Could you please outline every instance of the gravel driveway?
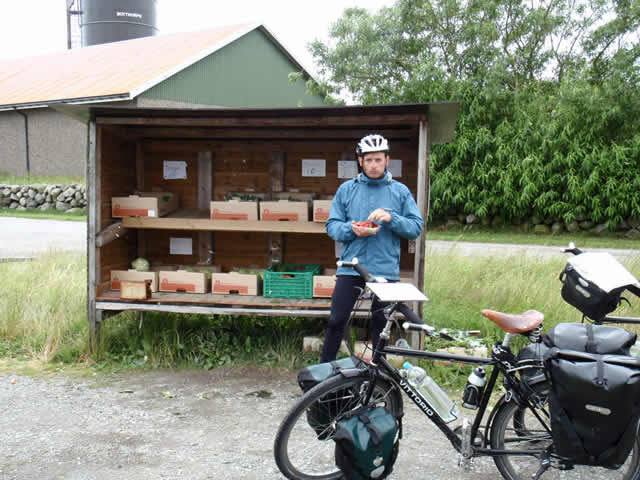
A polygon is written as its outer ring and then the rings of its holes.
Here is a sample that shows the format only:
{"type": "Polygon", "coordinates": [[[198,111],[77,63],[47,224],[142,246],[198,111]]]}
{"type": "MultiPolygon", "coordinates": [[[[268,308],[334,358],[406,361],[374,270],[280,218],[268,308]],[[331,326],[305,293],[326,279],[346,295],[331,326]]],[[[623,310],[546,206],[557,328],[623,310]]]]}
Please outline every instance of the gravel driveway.
{"type": "MultiPolygon", "coordinates": [[[[293,375],[264,369],[258,371],[219,369],[211,372],[197,371],[179,372],[159,371],[123,374],[106,378],[77,379],[60,375],[46,379],[6,374],[0,375],[0,403],[5,413],[0,418],[0,480],[40,479],[90,480],[209,479],[281,479],[272,455],[272,444],[279,422],[300,393],[293,375]]],[[[492,460],[484,459],[475,463],[472,472],[464,472],[457,467],[457,456],[441,434],[431,425],[423,422],[421,413],[412,405],[407,408],[404,435],[396,468],[390,479],[457,479],[490,480],[499,476],[492,460]]]]}

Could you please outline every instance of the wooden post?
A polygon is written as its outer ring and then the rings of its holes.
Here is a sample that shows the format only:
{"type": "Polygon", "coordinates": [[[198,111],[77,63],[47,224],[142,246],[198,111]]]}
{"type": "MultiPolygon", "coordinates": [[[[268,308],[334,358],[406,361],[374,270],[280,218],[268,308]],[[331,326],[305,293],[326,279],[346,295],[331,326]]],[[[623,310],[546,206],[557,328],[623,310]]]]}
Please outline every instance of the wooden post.
{"type": "MultiPolygon", "coordinates": [[[[273,194],[284,191],[286,154],[283,152],[272,152],[270,166],[270,185],[268,195],[270,201],[274,198],[273,194]]],[[[285,239],[284,234],[269,233],[268,238],[269,260],[270,265],[281,262],[285,263],[284,247],[285,239]]]]}
{"type": "MultiPolygon", "coordinates": [[[[430,152],[429,143],[429,125],[427,119],[419,122],[418,141],[418,168],[417,191],[417,206],[423,218],[423,229],[420,236],[416,240],[416,244],[414,260],[414,283],[420,291],[424,291],[425,260],[426,242],[426,229],[429,205],[429,156],[430,152]]],[[[411,348],[421,348],[421,337],[418,333],[413,333],[409,336],[411,348]]],[[[415,302],[414,309],[421,318],[423,317],[422,308],[419,308],[421,303],[415,302]]]]}
{"type": "Polygon", "coordinates": [[[96,299],[97,285],[99,281],[99,252],[96,247],[96,234],[99,230],[100,224],[100,163],[101,159],[100,148],[100,132],[96,132],[95,121],[91,121],[88,130],[88,147],[86,167],[86,180],[88,199],[87,238],[87,301],[90,341],[90,350],[95,353],[99,348],[101,312],[96,309],[96,299]]]}
{"type": "MultiPolygon", "coordinates": [[[[423,229],[421,234],[416,240],[416,248],[414,260],[414,284],[422,291],[424,291],[425,255],[426,247],[426,228],[429,209],[429,198],[430,194],[429,175],[429,159],[430,153],[429,140],[429,126],[428,121],[424,120],[419,122],[418,163],[417,200],[418,208],[423,218],[423,229]]],[[[421,312],[417,312],[421,315],[421,312]]]]}
{"type": "MultiPolygon", "coordinates": [[[[213,199],[214,169],[214,154],[211,152],[198,152],[198,209],[210,211],[210,203],[213,199]]],[[[198,263],[208,265],[213,264],[214,246],[214,232],[198,232],[198,263]]]]}
{"type": "MultiPolygon", "coordinates": [[[[139,192],[145,190],[145,165],[143,148],[141,142],[136,142],[136,190],[139,192]]],[[[136,234],[137,240],[137,257],[146,257],[146,235],[144,230],[137,230],[136,234]]]]}

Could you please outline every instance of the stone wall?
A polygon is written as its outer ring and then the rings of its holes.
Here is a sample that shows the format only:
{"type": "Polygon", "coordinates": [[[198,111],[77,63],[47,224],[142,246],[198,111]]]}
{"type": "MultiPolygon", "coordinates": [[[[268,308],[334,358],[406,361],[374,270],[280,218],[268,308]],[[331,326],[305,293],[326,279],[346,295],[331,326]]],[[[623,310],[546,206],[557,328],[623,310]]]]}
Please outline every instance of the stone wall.
{"type": "Polygon", "coordinates": [[[10,185],[0,184],[0,206],[13,209],[20,210],[33,209],[37,208],[41,210],[75,211],[87,207],[86,190],[86,186],[75,183],[67,185],[58,184],[10,185]]]}
{"type": "MultiPolygon", "coordinates": [[[[507,222],[515,226],[519,226],[521,230],[541,234],[584,231],[599,234],[609,231],[605,223],[594,223],[590,218],[584,217],[577,218],[572,222],[565,222],[560,219],[541,219],[534,216],[530,218],[517,219],[507,222]]],[[[480,225],[498,227],[508,223],[500,216],[486,217],[480,218],[473,214],[463,215],[465,214],[455,215],[452,214],[440,219],[435,219],[434,223],[439,224],[448,229],[463,228],[473,228],[473,225],[480,225]]],[[[640,219],[629,218],[617,224],[615,230],[622,233],[629,238],[640,238],[640,219]]]]}

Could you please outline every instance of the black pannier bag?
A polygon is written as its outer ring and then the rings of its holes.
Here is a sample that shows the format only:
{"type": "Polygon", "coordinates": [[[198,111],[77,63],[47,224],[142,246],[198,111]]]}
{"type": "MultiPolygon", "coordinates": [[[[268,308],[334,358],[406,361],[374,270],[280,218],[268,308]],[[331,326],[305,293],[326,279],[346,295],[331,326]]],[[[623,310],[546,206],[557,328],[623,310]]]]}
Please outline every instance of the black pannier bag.
{"type": "Polygon", "coordinates": [[[572,350],[589,353],[604,354],[629,355],[631,346],[635,344],[637,338],[636,334],[619,327],[587,324],[579,323],[560,323],[555,326],[547,333],[542,335],[542,340],[547,347],[555,347],[559,349],[572,350]]]}
{"type": "MultiPolygon", "coordinates": [[[[335,417],[344,411],[350,404],[353,399],[353,393],[345,389],[326,395],[308,409],[306,413],[308,423],[315,431],[319,440],[325,440],[331,435],[332,430],[328,428],[335,417]]],[[[355,356],[351,356],[335,361],[318,364],[306,367],[299,372],[297,377],[298,383],[303,392],[306,392],[320,383],[338,374],[341,370],[346,369],[357,368],[365,362],[355,356]]]]}
{"type": "Polygon", "coordinates": [[[563,283],[561,294],[562,298],[568,303],[576,308],[586,316],[596,321],[600,321],[609,313],[613,312],[618,306],[621,301],[621,295],[626,287],[621,287],[608,292],[605,291],[593,282],[587,280],[575,269],[571,263],[568,263],[559,278],[563,283]]]}
{"type": "Polygon", "coordinates": [[[607,314],[615,310],[622,300],[621,294],[627,289],[638,295],[640,291],[640,285],[634,276],[610,254],[601,252],[587,252],[575,256],[569,259],[563,271],[560,275],[560,279],[563,283],[561,294],[565,301],[579,310],[586,316],[597,322],[601,321],[607,314]]]}
{"type": "Polygon", "coordinates": [[[338,421],[334,438],[336,444],[335,455],[336,464],[344,474],[345,479],[353,480],[368,479],[384,479],[391,473],[398,454],[400,433],[400,420],[384,407],[375,407],[375,405],[366,405],[345,415],[338,421]]]}
{"type": "Polygon", "coordinates": [[[553,348],[545,355],[545,363],[551,384],[549,403],[552,433],[556,454],[565,457],[570,464],[596,465],[614,469],[621,466],[629,454],[636,438],[640,408],[640,361],[634,357],[615,355],[600,355],[553,348]]]}

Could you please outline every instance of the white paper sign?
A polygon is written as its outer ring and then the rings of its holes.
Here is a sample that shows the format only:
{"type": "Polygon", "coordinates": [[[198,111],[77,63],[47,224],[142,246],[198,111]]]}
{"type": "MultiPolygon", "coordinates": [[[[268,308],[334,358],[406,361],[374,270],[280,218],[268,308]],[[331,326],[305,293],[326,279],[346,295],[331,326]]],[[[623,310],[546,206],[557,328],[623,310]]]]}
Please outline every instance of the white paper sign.
{"type": "Polygon", "coordinates": [[[163,163],[163,179],[187,179],[186,161],[171,161],[165,160],[163,163]]]}
{"type": "Polygon", "coordinates": [[[338,160],[338,178],[354,178],[357,174],[357,162],[354,160],[338,160]]]}
{"type": "Polygon", "coordinates": [[[334,245],[335,251],[335,256],[336,258],[340,258],[342,254],[343,243],[341,242],[335,241],[334,243],[336,244],[334,245]]]}
{"type": "Polygon", "coordinates": [[[389,166],[389,170],[394,178],[398,178],[402,177],[402,160],[398,159],[391,159],[390,162],[389,166]]]}
{"type": "Polygon", "coordinates": [[[412,284],[408,283],[377,283],[369,282],[365,285],[370,288],[381,301],[428,301],[428,298],[412,284]]]}
{"type": "Polygon", "coordinates": [[[192,238],[186,238],[170,237],[170,255],[193,255],[192,242],[193,244],[192,238]]]}
{"type": "Polygon", "coordinates": [[[322,159],[302,159],[302,177],[322,177],[326,176],[326,160],[322,159]]]}

